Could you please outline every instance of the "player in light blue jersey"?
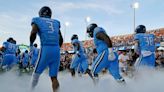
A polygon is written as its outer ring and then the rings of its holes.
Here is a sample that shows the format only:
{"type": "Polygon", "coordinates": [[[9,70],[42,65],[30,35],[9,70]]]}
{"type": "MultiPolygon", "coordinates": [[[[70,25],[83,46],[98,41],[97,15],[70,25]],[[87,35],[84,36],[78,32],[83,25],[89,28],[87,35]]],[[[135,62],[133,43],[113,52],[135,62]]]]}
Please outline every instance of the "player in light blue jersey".
{"type": "Polygon", "coordinates": [[[29,53],[31,53],[30,57],[31,55],[31,60],[30,65],[31,67],[35,67],[36,62],[38,58],[39,50],[37,47],[37,44],[34,44],[33,48],[32,46],[32,51],[29,53]]]}
{"type": "Polygon", "coordinates": [[[93,79],[91,72],[88,68],[88,63],[86,55],[84,52],[84,49],[82,44],[78,39],[78,35],[74,34],[71,38],[71,42],[74,48],[74,52],[75,54],[74,58],[71,63],[71,66],[70,67],[72,76],[75,76],[75,70],[77,70],[79,72],[86,73],[93,79]]]}
{"type": "Polygon", "coordinates": [[[22,57],[22,63],[24,70],[27,70],[28,64],[29,66],[29,61],[30,57],[27,49],[23,54],[22,57]]]}
{"type": "Polygon", "coordinates": [[[135,51],[139,54],[139,58],[137,62],[136,63],[137,66],[142,66],[155,67],[155,41],[154,43],[155,36],[152,34],[147,34],[146,31],[146,27],[144,25],[140,25],[136,28],[135,32],[136,34],[134,35],[135,45],[135,51]]]}
{"type": "Polygon", "coordinates": [[[41,8],[39,12],[39,17],[36,17],[32,19],[32,29],[30,37],[30,46],[33,46],[33,44],[36,38],[37,34],[38,34],[39,38],[40,36],[41,49],[38,59],[37,64],[36,64],[32,79],[32,90],[37,85],[39,78],[39,77],[45,69],[47,67],[49,67],[49,76],[51,77],[53,92],[56,92],[59,87],[59,83],[57,77],[58,72],[60,64],[60,48],[63,42],[63,39],[60,30],[60,22],[58,20],[52,19],[51,18],[52,13],[50,8],[46,6],[45,6],[41,8]]]}
{"type": "Polygon", "coordinates": [[[19,64],[21,57],[20,53],[21,53],[20,49],[18,48],[16,52],[16,64],[19,64]]]}
{"type": "Polygon", "coordinates": [[[2,66],[3,58],[3,50],[4,49],[0,48],[0,70],[2,70],[2,66]]]}
{"type": "Polygon", "coordinates": [[[3,67],[7,69],[7,70],[12,68],[12,67],[16,60],[16,51],[17,47],[14,39],[10,37],[7,41],[3,43],[3,47],[2,47],[4,50],[4,56],[2,64],[2,66],[5,66],[3,67]]]}
{"type": "Polygon", "coordinates": [[[102,71],[102,69],[107,68],[110,73],[118,82],[125,83],[125,81],[122,77],[119,72],[118,57],[117,53],[113,51],[112,42],[109,37],[105,31],[102,27],[98,27],[97,24],[93,23],[89,25],[88,24],[87,31],[87,32],[91,38],[94,38],[94,43],[98,54],[96,59],[95,60],[92,65],[92,71],[95,77],[98,77],[98,73],[102,71]]]}

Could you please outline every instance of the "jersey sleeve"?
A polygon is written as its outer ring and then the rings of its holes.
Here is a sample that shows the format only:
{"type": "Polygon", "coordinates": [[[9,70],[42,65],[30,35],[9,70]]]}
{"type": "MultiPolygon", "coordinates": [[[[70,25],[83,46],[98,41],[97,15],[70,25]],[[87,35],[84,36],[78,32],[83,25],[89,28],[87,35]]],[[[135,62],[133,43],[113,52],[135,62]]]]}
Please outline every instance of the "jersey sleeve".
{"type": "Polygon", "coordinates": [[[104,29],[100,27],[96,27],[94,30],[94,34],[93,34],[96,38],[96,34],[100,32],[104,32],[105,34],[105,30],[104,29]]]}
{"type": "Polygon", "coordinates": [[[38,22],[38,18],[33,18],[31,24],[31,25],[36,24],[37,26],[38,22]]]}
{"type": "Polygon", "coordinates": [[[4,48],[8,47],[7,46],[7,42],[4,42],[3,45],[4,48]]]}
{"type": "Polygon", "coordinates": [[[59,29],[61,26],[59,21],[58,20],[59,29]]]}
{"type": "Polygon", "coordinates": [[[18,44],[17,46],[16,44],[16,52],[18,52],[19,48],[18,44]]]}
{"type": "Polygon", "coordinates": [[[137,35],[134,35],[134,40],[139,40],[139,35],[135,34],[137,35]]]}
{"type": "Polygon", "coordinates": [[[152,34],[154,39],[157,37],[153,34],[152,34]]]}
{"type": "Polygon", "coordinates": [[[59,28],[61,27],[60,23],[61,22],[55,19],[53,19],[55,24],[57,24],[59,28]]]}
{"type": "Polygon", "coordinates": [[[74,39],[73,38],[72,43],[75,44],[79,43],[78,39],[74,39]]]}

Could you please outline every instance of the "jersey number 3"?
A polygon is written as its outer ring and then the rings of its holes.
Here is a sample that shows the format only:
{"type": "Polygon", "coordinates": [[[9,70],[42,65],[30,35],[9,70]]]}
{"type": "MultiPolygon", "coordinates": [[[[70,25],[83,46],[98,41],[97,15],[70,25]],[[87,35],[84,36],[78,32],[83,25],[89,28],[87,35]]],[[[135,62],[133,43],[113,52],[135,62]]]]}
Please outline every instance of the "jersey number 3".
{"type": "Polygon", "coordinates": [[[54,32],[54,28],[53,23],[52,21],[46,21],[46,22],[49,26],[47,27],[49,27],[51,31],[49,32],[54,32]]]}

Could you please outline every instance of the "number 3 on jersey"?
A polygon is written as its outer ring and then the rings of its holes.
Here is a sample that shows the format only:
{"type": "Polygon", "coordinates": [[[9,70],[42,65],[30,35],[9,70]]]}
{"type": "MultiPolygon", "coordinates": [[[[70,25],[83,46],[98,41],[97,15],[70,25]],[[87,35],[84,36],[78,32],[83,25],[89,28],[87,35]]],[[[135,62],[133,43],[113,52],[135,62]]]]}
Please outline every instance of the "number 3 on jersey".
{"type": "Polygon", "coordinates": [[[54,28],[53,23],[52,21],[46,21],[46,22],[49,26],[47,27],[49,27],[51,31],[48,32],[54,32],[54,28]]]}

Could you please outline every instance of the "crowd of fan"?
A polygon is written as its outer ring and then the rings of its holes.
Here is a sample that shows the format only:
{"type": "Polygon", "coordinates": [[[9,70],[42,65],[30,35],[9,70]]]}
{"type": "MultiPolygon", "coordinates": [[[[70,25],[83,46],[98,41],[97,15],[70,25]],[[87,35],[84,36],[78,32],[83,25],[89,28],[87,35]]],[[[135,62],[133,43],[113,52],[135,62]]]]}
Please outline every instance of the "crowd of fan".
{"type": "MultiPolygon", "coordinates": [[[[134,43],[133,38],[134,34],[127,34],[129,35],[124,35],[111,37],[112,41],[113,41],[113,45],[116,47],[125,46],[130,46],[134,45],[134,43]]],[[[154,34],[156,37],[155,42],[158,43],[163,42],[164,40],[164,35],[163,37],[164,33],[164,29],[156,29],[158,30],[153,30],[146,32],[149,34],[154,34]]]]}

